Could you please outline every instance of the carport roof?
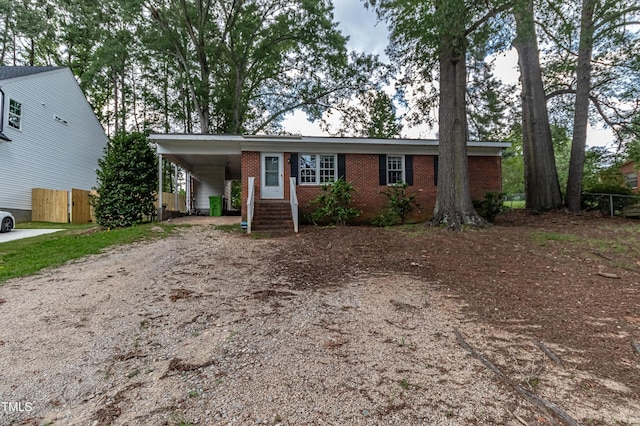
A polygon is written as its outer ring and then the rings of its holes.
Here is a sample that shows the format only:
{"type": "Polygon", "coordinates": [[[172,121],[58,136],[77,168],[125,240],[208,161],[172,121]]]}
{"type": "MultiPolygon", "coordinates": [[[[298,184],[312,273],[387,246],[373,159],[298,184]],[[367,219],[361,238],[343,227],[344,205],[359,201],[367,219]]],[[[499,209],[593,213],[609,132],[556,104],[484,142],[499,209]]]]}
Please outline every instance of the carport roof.
{"type": "MultiPolygon", "coordinates": [[[[225,135],[203,134],[152,134],[151,139],[157,143],[159,154],[201,154],[224,155],[238,155],[245,151],[303,152],[309,150],[316,152],[367,153],[384,153],[389,152],[423,154],[432,154],[437,152],[438,140],[434,139],[389,139],[322,137],[259,135],[225,135]]],[[[469,155],[500,155],[502,149],[511,146],[509,142],[496,142],[468,141],[469,155]]]]}
{"type": "MultiPolygon", "coordinates": [[[[153,134],[149,137],[157,144],[157,151],[166,158],[188,170],[201,166],[226,166],[231,174],[240,176],[242,151],[265,152],[294,152],[380,154],[391,153],[395,154],[436,155],[438,151],[438,139],[399,139],[349,138],[310,136],[250,135],[183,134],[182,134],[153,134]]],[[[500,156],[503,149],[511,145],[507,142],[493,142],[472,141],[468,143],[468,154],[474,156],[500,156]]]]}

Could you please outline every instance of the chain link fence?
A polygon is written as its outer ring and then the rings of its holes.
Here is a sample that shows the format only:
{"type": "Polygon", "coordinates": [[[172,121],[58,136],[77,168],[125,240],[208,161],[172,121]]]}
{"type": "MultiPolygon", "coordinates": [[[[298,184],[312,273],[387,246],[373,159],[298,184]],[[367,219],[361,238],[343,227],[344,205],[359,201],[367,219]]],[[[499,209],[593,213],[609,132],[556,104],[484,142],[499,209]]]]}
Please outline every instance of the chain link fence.
{"type": "MultiPolygon", "coordinates": [[[[582,209],[589,211],[599,211],[606,215],[614,216],[633,217],[640,217],[640,194],[636,195],[628,195],[608,193],[582,193],[582,209]]],[[[511,208],[525,208],[525,194],[504,194],[504,206],[511,208]]]]}
{"type": "Polygon", "coordinates": [[[605,193],[582,193],[582,201],[583,209],[591,211],[596,210],[611,216],[640,217],[640,194],[636,195],[628,195],[605,193]]]}

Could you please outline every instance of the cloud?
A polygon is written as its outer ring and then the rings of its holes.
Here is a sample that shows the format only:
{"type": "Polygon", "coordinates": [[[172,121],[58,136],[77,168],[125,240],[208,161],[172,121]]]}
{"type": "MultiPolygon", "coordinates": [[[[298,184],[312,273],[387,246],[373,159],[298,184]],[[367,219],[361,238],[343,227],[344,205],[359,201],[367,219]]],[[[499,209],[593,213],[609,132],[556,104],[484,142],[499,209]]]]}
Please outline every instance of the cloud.
{"type": "Polygon", "coordinates": [[[349,48],[356,51],[378,55],[382,61],[389,61],[385,52],[388,42],[388,30],[384,22],[379,22],[375,13],[371,9],[366,9],[361,0],[337,0],[334,4],[334,20],[338,22],[339,28],[344,35],[349,36],[349,48]]]}

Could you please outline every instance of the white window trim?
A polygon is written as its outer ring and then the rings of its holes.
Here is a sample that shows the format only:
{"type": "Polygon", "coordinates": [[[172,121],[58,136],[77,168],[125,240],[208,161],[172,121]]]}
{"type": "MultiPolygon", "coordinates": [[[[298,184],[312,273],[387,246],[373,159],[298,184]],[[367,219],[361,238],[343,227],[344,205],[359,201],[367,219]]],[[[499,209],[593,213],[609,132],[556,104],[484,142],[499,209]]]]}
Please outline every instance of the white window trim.
{"type": "Polygon", "coordinates": [[[625,176],[626,181],[627,185],[633,189],[637,189],[638,187],[638,177],[639,177],[637,172],[633,172],[631,173],[627,173],[625,176]],[[632,181],[635,181],[635,185],[632,184],[632,181]]]}
{"type": "Polygon", "coordinates": [[[20,131],[22,130],[23,114],[23,107],[22,103],[10,98],[9,101],[8,115],[7,126],[15,130],[19,130],[20,131]],[[12,101],[20,106],[20,113],[19,115],[11,112],[11,105],[12,101]],[[11,117],[14,116],[18,117],[19,127],[15,127],[13,124],[12,126],[11,117]]]}
{"type": "Polygon", "coordinates": [[[320,182],[321,160],[321,156],[329,157],[329,156],[333,157],[333,181],[337,180],[338,168],[338,161],[337,154],[324,154],[316,153],[307,152],[303,153],[299,153],[298,176],[298,181],[299,185],[310,186],[318,186],[326,184],[330,182],[320,182]],[[302,158],[305,156],[316,156],[315,174],[314,172],[315,182],[303,182],[302,175],[303,168],[301,166],[302,158]]]}
{"type": "MultiPolygon", "coordinates": [[[[397,154],[386,154],[386,178],[387,186],[390,186],[405,182],[406,182],[406,172],[405,159],[405,155],[397,154]],[[389,157],[401,157],[401,180],[397,182],[393,183],[389,183],[389,175],[390,171],[389,164],[389,157]]],[[[392,171],[397,171],[396,169],[392,171]]]]}

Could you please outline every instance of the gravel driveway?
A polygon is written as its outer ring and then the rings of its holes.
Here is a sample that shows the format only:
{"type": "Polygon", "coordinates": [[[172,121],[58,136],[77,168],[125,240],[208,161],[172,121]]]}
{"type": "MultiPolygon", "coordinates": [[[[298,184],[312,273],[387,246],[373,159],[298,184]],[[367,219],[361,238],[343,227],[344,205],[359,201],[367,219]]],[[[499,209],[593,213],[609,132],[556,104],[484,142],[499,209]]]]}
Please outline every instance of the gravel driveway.
{"type": "MultiPolygon", "coordinates": [[[[24,279],[10,281],[0,288],[0,394],[0,424],[108,425],[269,424],[297,425],[354,424],[427,424],[432,425],[485,424],[547,424],[547,418],[456,343],[455,330],[472,337],[480,327],[459,310],[465,305],[455,294],[413,274],[363,271],[340,285],[316,289],[288,286],[289,279],[268,261],[279,250],[286,250],[288,238],[256,240],[204,226],[184,227],[167,239],[126,246],[24,279]]],[[[606,401],[596,407],[570,404],[569,410],[577,419],[615,412],[615,406],[606,401]]],[[[517,357],[524,376],[544,358],[532,348],[517,357]]],[[[518,337],[482,327],[483,333],[506,343],[518,341],[518,337]]],[[[569,390],[558,383],[552,396],[570,402],[569,390]]],[[[310,260],[301,256],[300,264],[310,260]]]]}

